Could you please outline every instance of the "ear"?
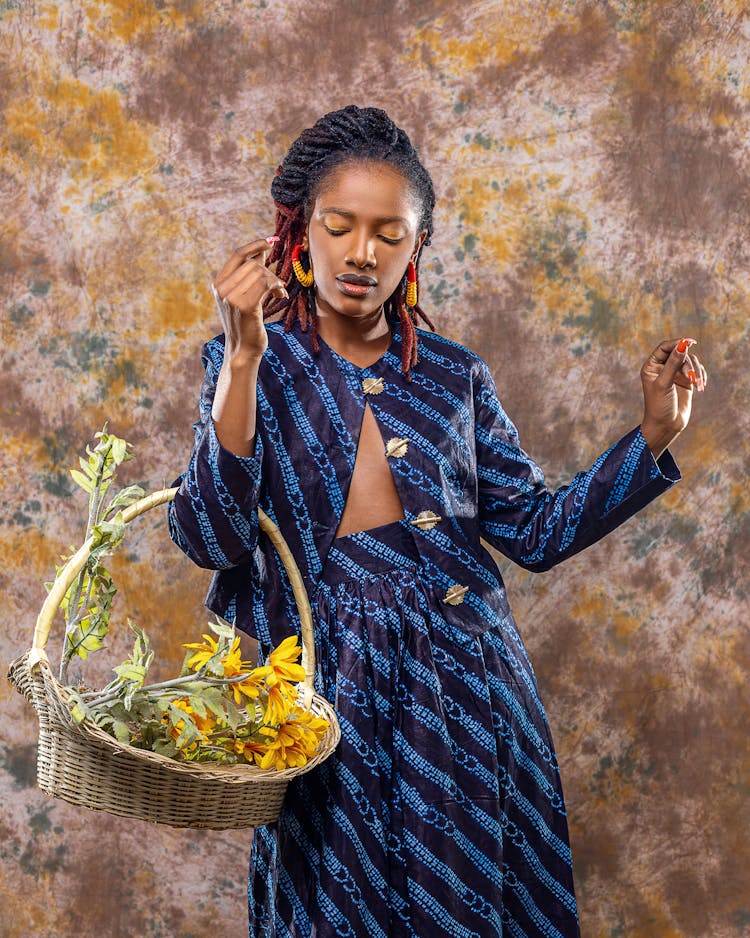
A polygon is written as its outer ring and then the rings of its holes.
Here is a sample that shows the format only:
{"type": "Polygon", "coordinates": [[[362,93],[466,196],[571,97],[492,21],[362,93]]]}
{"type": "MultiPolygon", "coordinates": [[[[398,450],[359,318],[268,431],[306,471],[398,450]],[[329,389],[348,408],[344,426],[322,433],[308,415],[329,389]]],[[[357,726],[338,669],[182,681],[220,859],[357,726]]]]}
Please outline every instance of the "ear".
{"type": "Polygon", "coordinates": [[[413,263],[416,263],[417,258],[428,233],[426,229],[423,229],[419,234],[415,243],[415,247],[411,259],[413,263]]]}
{"type": "Polygon", "coordinates": [[[305,232],[301,241],[302,249],[306,254],[309,249],[309,242],[308,237],[309,225],[305,227],[305,232]]]}

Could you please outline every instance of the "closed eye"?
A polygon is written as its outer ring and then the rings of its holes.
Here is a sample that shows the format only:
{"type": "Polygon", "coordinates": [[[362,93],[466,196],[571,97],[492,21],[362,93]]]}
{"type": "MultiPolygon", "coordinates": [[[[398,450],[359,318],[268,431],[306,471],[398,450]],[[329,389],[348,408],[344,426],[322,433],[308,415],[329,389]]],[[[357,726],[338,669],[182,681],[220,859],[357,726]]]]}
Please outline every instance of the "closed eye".
{"type": "MultiPolygon", "coordinates": [[[[349,233],[350,229],[332,229],[324,226],[326,231],[330,234],[335,237],[349,233]]],[[[381,235],[381,239],[386,243],[394,245],[401,243],[404,238],[391,239],[381,235]]]]}

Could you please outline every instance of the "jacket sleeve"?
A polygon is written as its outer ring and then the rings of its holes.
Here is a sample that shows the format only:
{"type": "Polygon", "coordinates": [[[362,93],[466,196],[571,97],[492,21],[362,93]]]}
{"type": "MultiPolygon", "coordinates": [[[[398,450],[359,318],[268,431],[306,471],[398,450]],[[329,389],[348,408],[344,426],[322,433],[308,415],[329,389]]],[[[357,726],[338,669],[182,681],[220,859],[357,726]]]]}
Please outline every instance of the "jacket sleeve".
{"type": "Polygon", "coordinates": [[[223,337],[218,337],[203,345],[202,360],[205,370],[200,396],[198,421],[193,424],[194,442],[188,467],[171,485],[180,487],[168,508],[169,532],[172,540],[199,566],[211,569],[227,569],[249,559],[257,546],[259,529],[257,512],[261,489],[261,468],[263,457],[263,445],[260,432],[256,430],[254,454],[247,457],[238,456],[223,447],[219,441],[211,414],[218,376],[223,359],[223,337]]]}
{"type": "Polygon", "coordinates": [[[478,510],[480,535],[499,551],[519,565],[534,572],[547,570],[602,538],[682,478],[671,454],[666,449],[656,461],[638,426],[631,430],[597,458],[589,469],[576,473],[571,482],[551,492],[546,486],[542,469],[521,449],[516,428],[499,403],[495,382],[487,365],[480,358],[474,379],[474,405],[478,487],[478,510]]]}

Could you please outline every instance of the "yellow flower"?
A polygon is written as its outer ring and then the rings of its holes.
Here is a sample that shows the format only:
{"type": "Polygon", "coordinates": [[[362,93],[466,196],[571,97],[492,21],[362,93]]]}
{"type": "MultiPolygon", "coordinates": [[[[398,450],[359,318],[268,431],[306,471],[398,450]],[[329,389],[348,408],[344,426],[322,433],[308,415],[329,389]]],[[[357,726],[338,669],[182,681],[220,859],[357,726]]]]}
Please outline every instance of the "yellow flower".
{"type": "Polygon", "coordinates": [[[329,725],[328,721],[295,707],[290,716],[276,731],[268,727],[262,727],[258,733],[271,737],[265,741],[247,741],[242,749],[248,762],[253,759],[258,766],[264,769],[273,768],[280,770],[291,767],[303,767],[315,753],[320,740],[327,730],[329,725]]]}
{"type": "Polygon", "coordinates": [[[323,738],[330,725],[329,721],[316,715],[310,711],[298,707],[294,707],[290,714],[296,722],[312,732],[316,738],[316,745],[319,740],[323,738]]]}
{"type": "MultiPolygon", "coordinates": [[[[259,764],[260,760],[266,751],[268,743],[262,740],[242,739],[235,739],[233,743],[233,750],[238,756],[243,756],[248,763],[254,763],[259,764]]],[[[275,738],[277,731],[270,727],[260,727],[257,734],[275,738]]]]}
{"type": "MultiPolygon", "coordinates": [[[[240,637],[236,636],[233,640],[232,644],[228,652],[219,659],[223,669],[224,676],[229,678],[253,671],[253,663],[241,660],[240,637]]],[[[200,643],[183,643],[183,648],[196,649],[196,653],[188,660],[188,666],[198,672],[217,652],[219,643],[209,635],[204,633],[202,637],[207,641],[200,643]]],[[[240,698],[235,694],[235,698],[239,702],[240,698]]],[[[254,696],[250,694],[246,696],[254,696]]]]}
{"type": "MultiPolygon", "coordinates": [[[[209,735],[216,727],[216,716],[208,710],[203,718],[195,712],[189,701],[189,698],[179,698],[173,701],[174,706],[181,710],[191,717],[197,728],[201,733],[204,742],[208,741],[209,735]]],[[[171,726],[169,730],[170,737],[176,742],[184,728],[184,720],[180,719],[176,724],[171,726]]],[[[187,747],[189,751],[194,750],[198,744],[196,740],[187,747]]],[[[163,718],[166,722],[168,719],[166,713],[163,718]]]]}
{"type": "MultiPolygon", "coordinates": [[[[233,677],[243,673],[243,667],[249,664],[241,661],[240,638],[236,637],[233,641],[230,649],[228,653],[220,659],[224,669],[224,675],[227,677],[233,677]]],[[[249,665],[248,669],[253,665],[249,665]]]]}
{"type": "MultiPolygon", "coordinates": [[[[264,721],[269,724],[278,725],[284,723],[292,707],[292,701],[288,692],[288,684],[283,683],[269,687],[267,697],[266,707],[264,713],[264,721]]],[[[266,678],[267,684],[270,678],[266,678]]]]}
{"type": "Polygon", "coordinates": [[[218,648],[218,642],[209,635],[205,633],[201,636],[206,640],[204,643],[183,643],[183,647],[191,649],[197,649],[196,653],[188,660],[188,666],[196,671],[200,670],[216,653],[218,648]]]}
{"type": "Polygon", "coordinates": [[[288,637],[275,649],[270,653],[267,664],[273,670],[267,681],[270,688],[281,682],[296,683],[305,679],[305,671],[301,665],[296,663],[300,657],[302,650],[298,644],[297,636],[293,635],[288,637]]]}
{"type": "Polygon", "coordinates": [[[243,695],[248,698],[253,699],[257,698],[262,688],[264,678],[270,673],[271,669],[267,667],[263,667],[250,670],[246,677],[242,681],[234,682],[231,686],[233,691],[235,702],[239,704],[243,703],[243,695]]]}

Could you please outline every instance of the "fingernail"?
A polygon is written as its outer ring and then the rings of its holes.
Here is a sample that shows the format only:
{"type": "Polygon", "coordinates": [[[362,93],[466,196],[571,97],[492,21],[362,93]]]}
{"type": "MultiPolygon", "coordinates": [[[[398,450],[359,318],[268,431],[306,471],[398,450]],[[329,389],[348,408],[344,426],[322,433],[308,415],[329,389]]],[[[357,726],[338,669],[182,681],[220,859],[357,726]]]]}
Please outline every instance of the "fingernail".
{"type": "Polygon", "coordinates": [[[275,243],[279,241],[280,241],[280,236],[273,235],[264,239],[270,243],[275,243]]]}
{"type": "Polygon", "coordinates": [[[695,371],[691,369],[691,370],[688,371],[688,376],[692,382],[692,383],[697,385],[698,383],[697,377],[695,371]]]}
{"type": "Polygon", "coordinates": [[[682,338],[678,343],[676,347],[678,352],[683,355],[692,344],[696,344],[696,340],[691,338],[682,338]]]}

